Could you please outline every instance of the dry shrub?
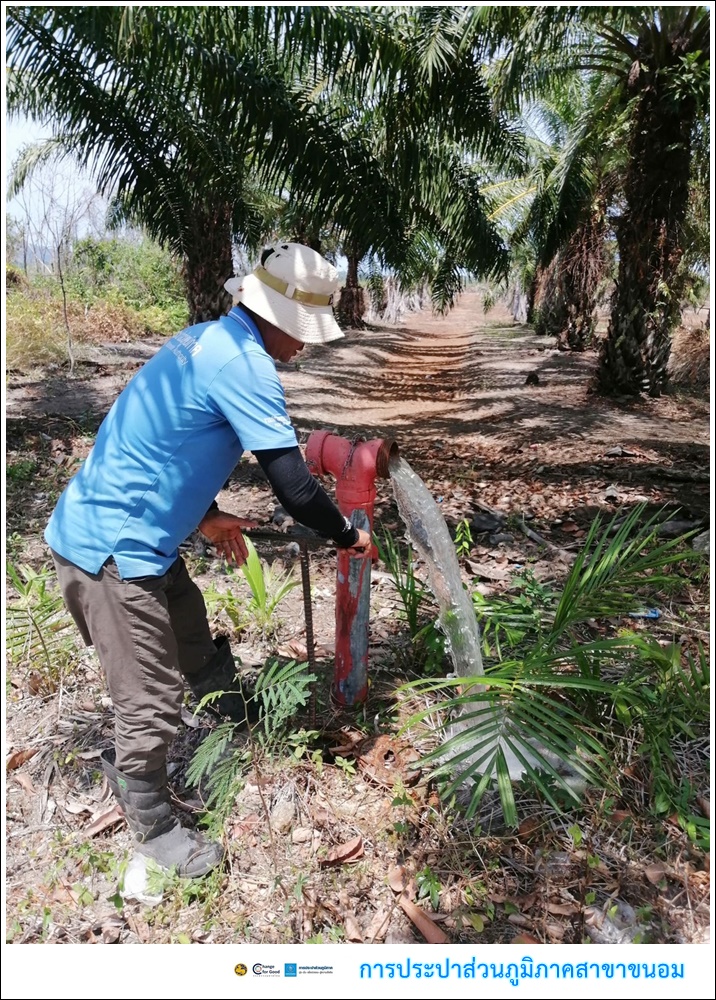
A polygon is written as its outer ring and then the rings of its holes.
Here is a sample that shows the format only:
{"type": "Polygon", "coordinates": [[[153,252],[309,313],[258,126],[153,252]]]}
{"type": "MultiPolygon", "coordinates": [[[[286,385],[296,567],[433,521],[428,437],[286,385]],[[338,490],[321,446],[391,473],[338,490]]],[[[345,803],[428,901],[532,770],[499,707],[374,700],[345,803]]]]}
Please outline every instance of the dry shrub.
{"type": "Polygon", "coordinates": [[[710,329],[704,324],[691,327],[682,326],[674,333],[669,368],[671,381],[676,386],[687,389],[708,390],[710,383],[710,329]]]}
{"type": "Polygon", "coordinates": [[[129,342],[142,337],[153,331],[149,330],[141,314],[122,303],[97,302],[89,308],[85,308],[79,304],[73,304],[70,310],[70,322],[76,339],[83,342],[99,344],[110,342],[129,342]]]}
{"type": "Polygon", "coordinates": [[[6,274],[6,289],[9,289],[21,287],[26,287],[28,283],[26,278],[22,271],[12,265],[8,264],[7,263],[5,272],[6,274]]]}
{"type": "MultiPolygon", "coordinates": [[[[61,298],[25,287],[9,290],[6,299],[6,363],[8,369],[22,371],[68,360],[67,332],[61,298]]],[[[91,307],[86,307],[76,301],[67,303],[67,316],[74,345],[128,342],[150,335],[169,335],[181,327],[181,322],[175,328],[171,323],[172,317],[158,308],[138,311],[122,303],[99,302],[91,307]]]]}
{"type": "Polygon", "coordinates": [[[64,361],[67,357],[67,338],[61,303],[44,298],[33,297],[17,293],[8,293],[6,300],[6,365],[8,369],[27,370],[34,367],[64,361]]]}

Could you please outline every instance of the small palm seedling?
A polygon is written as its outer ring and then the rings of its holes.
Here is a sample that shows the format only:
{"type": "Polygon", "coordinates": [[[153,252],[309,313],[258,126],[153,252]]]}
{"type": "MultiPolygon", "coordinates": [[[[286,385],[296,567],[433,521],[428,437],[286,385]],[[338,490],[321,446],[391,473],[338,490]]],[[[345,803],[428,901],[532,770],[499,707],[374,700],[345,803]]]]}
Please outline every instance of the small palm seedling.
{"type": "Polygon", "coordinates": [[[421,614],[429,597],[422,582],[416,576],[412,550],[409,546],[404,562],[399,548],[392,536],[385,532],[382,542],[376,537],[375,542],[380,558],[387,568],[402,603],[404,616],[411,638],[415,639],[421,629],[421,614]]]}
{"type": "Polygon", "coordinates": [[[411,656],[415,662],[420,662],[424,673],[434,675],[442,670],[445,656],[445,638],[433,620],[429,620],[427,613],[431,606],[431,596],[423,583],[415,574],[415,567],[412,547],[408,546],[407,553],[404,561],[398,546],[392,536],[386,532],[382,541],[375,539],[380,558],[388,570],[403,606],[403,615],[412,641],[411,656]]]}
{"type": "Polygon", "coordinates": [[[285,598],[300,582],[293,574],[291,569],[277,568],[278,563],[272,566],[260,559],[253,543],[249,538],[245,538],[249,556],[241,567],[241,571],[251,591],[251,598],[247,604],[247,611],[262,632],[266,635],[273,633],[276,629],[275,613],[279,605],[285,598]]]}
{"type": "Polygon", "coordinates": [[[666,569],[694,554],[683,548],[684,537],[658,543],[655,518],[640,526],[643,509],[640,505],[619,525],[616,518],[602,530],[601,519],[595,520],[560,595],[544,594],[544,600],[511,608],[503,602],[491,608],[481,602],[478,610],[495,635],[501,630],[502,643],[496,643],[497,660],[486,665],[484,677],[419,680],[404,689],[439,695],[440,701],[414,715],[406,725],[411,727],[430,718],[436,723],[443,742],[425,759],[434,765],[436,775],[444,779],[448,797],[466,784],[470,791],[469,817],[474,815],[486,790],[496,784],[507,824],[518,822],[513,785],[515,766],[552,807],[560,811],[565,797],[577,804],[579,782],[609,787],[614,777],[616,746],[626,727],[637,725],[636,737],[658,756],[656,733],[673,726],[664,719],[653,727],[653,704],[659,700],[670,720],[679,702],[674,693],[667,706],[663,701],[664,685],[678,686],[680,700],[689,706],[679,717],[704,715],[706,681],[699,662],[666,669],[662,647],[630,632],[594,641],[584,633],[587,623],[625,615],[643,605],[645,591],[662,591],[679,580],[666,569]]]}
{"type": "Polygon", "coordinates": [[[49,570],[37,572],[27,565],[15,566],[8,562],[5,569],[18,598],[9,602],[7,610],[7,647],[12,662],[27,663],[40,674],[43,688],[50,694],[59,687],[68,660],[68,651],[65,632],[72,624],[72,620],[65,610],[61,594],[48,588],[52,575],[49,570]]]}

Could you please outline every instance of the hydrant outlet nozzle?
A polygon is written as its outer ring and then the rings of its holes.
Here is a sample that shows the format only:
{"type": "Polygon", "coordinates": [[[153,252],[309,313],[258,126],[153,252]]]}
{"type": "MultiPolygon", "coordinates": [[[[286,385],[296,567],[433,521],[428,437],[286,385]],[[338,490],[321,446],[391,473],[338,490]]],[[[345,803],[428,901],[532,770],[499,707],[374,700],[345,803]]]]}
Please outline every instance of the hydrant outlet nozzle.
{"type": "Polygon", "coordinates": [[[390,459],[399,455],[399,447],[396,441],[390,438],[386,438],[381,440],[381,445],[376,456],[376,474],[378,478],[385,479],[389,477],[390,473],[389,469],[390,459]]]}
{"type": "Polygon", "coordinates": [[[364,488],[371,489],[375,478],[389,478],[389,463],[391,458],[399,453],[399,447],[392,438],[351,441],[326,431],[311,432],[306,449],[306,461],[311,472],[320,477],[328,474],[333,476],[339,485],[343,482],[354,481],[364,488]]]}

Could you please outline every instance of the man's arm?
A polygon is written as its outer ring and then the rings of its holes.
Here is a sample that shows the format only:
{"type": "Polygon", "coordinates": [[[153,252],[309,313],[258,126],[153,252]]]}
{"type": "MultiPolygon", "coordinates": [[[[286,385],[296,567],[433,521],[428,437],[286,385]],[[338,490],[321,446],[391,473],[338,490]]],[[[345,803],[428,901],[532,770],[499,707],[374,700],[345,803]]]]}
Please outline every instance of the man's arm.
{"type": "Polygon", "coordinates": [[[350,550],[354,554],[369,554],[371,550],[371,539],[368,533],[352,526],[341,513],[316,478],[311,475],[298,447],[254,451],[254,455],[265,474],[279,502],[291,516],[302,524],[332,539],[337,547],[350,550]]]}
{"type": "MultiPolygon", "coordinates": [[[[343,516],[320,484],[310,473],[298,447],[256,451],[254,453],[277,498],[289,515],[302,524],[332,539],[337,547],[346,549],[356,555],[371,554],[372,541],[368,532],[356,528],[343,516]]],[[[241,528],[258,527],[256,522],[242,519],[219,510],[218,504],[214,501],[199,525],[199,529],[228,561],[234,560],[238,566],[244,562],[248,554],[241,528]]]]}

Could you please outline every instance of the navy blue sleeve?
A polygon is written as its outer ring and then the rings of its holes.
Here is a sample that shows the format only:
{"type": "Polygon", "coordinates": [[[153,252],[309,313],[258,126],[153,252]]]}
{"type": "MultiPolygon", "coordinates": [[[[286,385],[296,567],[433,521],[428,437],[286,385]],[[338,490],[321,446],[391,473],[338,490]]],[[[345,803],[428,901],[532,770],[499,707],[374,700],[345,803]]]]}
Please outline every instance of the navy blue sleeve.
{"type": "Polygon", "coordinates": [[[254,451],[253,453],[266,476],[276,497],[291,517],[308,527],[332,539],[338,548],[348,548],[358,541],[358,532],[343,516],[315,477],[311,475],[298,447],[254,451]]]}

